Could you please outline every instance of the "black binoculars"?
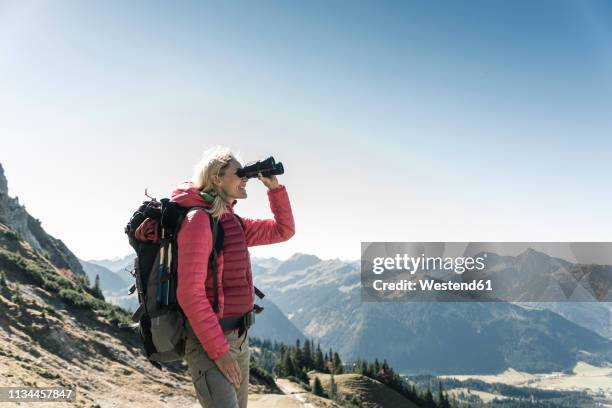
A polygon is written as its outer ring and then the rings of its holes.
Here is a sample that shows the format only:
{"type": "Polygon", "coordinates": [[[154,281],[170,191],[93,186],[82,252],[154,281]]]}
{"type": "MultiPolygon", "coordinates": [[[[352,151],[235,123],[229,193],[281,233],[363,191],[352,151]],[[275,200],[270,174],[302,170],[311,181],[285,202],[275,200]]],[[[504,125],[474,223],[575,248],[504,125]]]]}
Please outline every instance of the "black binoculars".
{"type": "Polygon", "coordinates": [[[254,163],[237,170],[236,175],[240,177],[253,178],[258,177],[258,173],[261,173],[263,177],[268,177],[274,175],[280,175],[284,173],[284,169],[281,162],[276,163],[273,157],[270,157],[262,161],[258,161],[254,163]]]}

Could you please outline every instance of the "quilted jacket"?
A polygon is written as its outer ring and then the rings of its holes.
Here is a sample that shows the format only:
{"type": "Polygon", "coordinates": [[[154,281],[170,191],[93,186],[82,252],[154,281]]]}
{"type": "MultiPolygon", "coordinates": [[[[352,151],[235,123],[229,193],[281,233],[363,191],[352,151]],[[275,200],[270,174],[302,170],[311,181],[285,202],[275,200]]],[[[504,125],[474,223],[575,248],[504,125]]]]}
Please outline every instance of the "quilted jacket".
{"type": "MultiPolygon", "coordinates": [[[[295,228],[291,207],[285,186],[280,185],[276,190],[268,190],[270,207],[275,219],[257,220],[242,218],[243,227],[233,213],[233,205],[227,209],[220,219],[224,232],[224,247],[217,259],[219,312],[215,314],[212,308],[213,298],[212,269],[207,265],[213,243],[209,217],[204,210],[198,209],[191,211],[183,221],[178,237],[178,276],[177,299],[195,334],[211,359],[216,360],[230,349],[219,323],[219,318],[243,315],[252,310],[254,293],[249,254],[247,247],[251,246],[271,244],[286,241],[295,234],[295,228]]],[[[184,183],[173,192],[172,200],[184,207],[192,207],[197,206],[208,207],[209,203],[199,195],[199,191],[190,183],[184,183]]]]}

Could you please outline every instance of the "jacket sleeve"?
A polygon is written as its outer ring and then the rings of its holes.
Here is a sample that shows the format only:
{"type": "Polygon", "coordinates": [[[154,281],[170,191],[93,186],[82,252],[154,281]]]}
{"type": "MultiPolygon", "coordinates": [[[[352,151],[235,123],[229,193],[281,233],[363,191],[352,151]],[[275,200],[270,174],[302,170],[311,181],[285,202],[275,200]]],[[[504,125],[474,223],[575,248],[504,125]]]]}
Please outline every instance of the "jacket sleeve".
{"type": "Polygon", "coordinates": [[[282,184],[276,190],[268,190],[268,196],[271,210],[275,219],[255,220],[243,218],[243,222],[245,231],[247,246],[253,246],[271,244],[285,241],[292,237],[295,233],[295,227],[294,220],[290,203],[286,189],[282,184]]]}
{"type": "Polygon", "coordinates": [[[220,326],[218,318],[214,312],[206,294],[205,283],[208,270],[208,261],[212,248],[212,236],[208,214],[200,210],[190,212],[185,218],[178,235],[178,276],[177,299],[197,337],[211,359],[215,360],[219,358],[229,350],[229,345],[220,326]]]}

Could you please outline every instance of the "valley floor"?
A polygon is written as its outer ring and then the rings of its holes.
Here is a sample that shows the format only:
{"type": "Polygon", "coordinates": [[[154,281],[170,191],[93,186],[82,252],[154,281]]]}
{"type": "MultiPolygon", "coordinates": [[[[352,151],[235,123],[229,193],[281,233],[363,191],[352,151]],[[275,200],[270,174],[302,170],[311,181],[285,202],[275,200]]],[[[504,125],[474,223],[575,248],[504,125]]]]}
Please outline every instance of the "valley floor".
{"type": "Polygon", "coordinates": [[[548,390],[584,391],[595,397],[601,402],[607,404],[612,408],[612,367],[596,367],[583,362],[578,362],[574,368],[571,374],[559,372],[540,374],[532,374],[518,371],[513,369],[509,369],[502,373],[497,375],[457,375],[439,376],[442,378],[455,378],[459,380],[475,379],[488,383],[501,383],[521,387],[530,387],[548,390]]]}

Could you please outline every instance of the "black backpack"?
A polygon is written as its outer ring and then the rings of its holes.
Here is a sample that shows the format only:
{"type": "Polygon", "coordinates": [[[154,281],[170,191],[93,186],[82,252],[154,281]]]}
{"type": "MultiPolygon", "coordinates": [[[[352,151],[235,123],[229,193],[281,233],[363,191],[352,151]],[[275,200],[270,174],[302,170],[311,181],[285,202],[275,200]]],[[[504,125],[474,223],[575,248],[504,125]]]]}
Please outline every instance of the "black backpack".
{"type": "MultiPolygon", "coordinates": [[[[184,217],[192,210],[204,207],[185,208],[167,199],[158,200],[153,199],[142,204],[130,219],[125,229],[130,244],[137,253],[132,274],[136,280],[130,291],[131,295],[136,289],[138,293],[139,306],[132,318],[138,325],[146,356],[152,364],[159,368],[161,362],[179,361],[184,357],[185,339],[185,326],[186,318],[178,303],[176,296],[178,255],[177,236],[184,217]],[[150,219],[157,231],[159,242],[137,240],[135,234],[137,229],[146,219],[150,219]]],[[[219,311],[217,272],[217,256],[223,249],[224,233],[220,222],[209,214],[213,240],[213,248],[208,262],[213,273],[214,298],[213,307],[215,313],[219,311]]],[[[236,215],[243,227],[242,220],[236,215]]],[[[258,296],[261,292],[256,289],[258,296]]]]}

